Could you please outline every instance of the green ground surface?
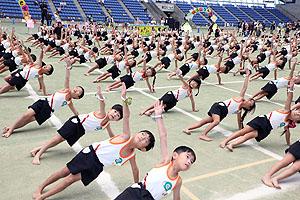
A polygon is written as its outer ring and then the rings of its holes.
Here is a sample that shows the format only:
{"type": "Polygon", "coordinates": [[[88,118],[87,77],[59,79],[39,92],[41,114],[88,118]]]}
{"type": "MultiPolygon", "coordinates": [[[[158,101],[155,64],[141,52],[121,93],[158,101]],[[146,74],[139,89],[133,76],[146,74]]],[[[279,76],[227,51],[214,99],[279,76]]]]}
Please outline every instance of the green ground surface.
{"type": "MultiPolygon", "coordinates": [[[[257,199],[298,199],[300,183],[295,180],[300,179],[298,173],[289,183],[294,182],[295,187],[285,187],[280,191],[266,187],[261,183],[260,178],[277,160],[273,160],[252,166],[247,164],[273,158],[247,145],[242,145],[232,153],[219,147],[219,143],[225,138],[222,131],[215,131],[209,135],[214,140],[209,143],[200,140],[199,136],[205,127],[195,130],[191,136],[181,133],[183,128],[196,122],[194,119],[173,108],[170,112],[166,113],[164,119],[168,134],[168,146],[170,151],[180,145],[187,145],[193,148],[197,155],[197,160],[190,170],[181,174],[182,180],[190,180],[194,177],[203,176],[196,180],[182,184],[189,192],[181,192],[182,199],[234,199],[234,195],[243,193],[256,188],[263,188],[240,199],[249,199],[254,193],[262,193],[257,199]],[[245,164],[244,168],[236,169],[234,168],[245,164]],[[232,169],[227,171],[220,170],[232,169]]],[[[0,199],[30,199],[36,187],[52,173],[60,169],[75,156],[76,152],[65,143],[61,144],[45,153],[42,157],[40,166],[31,165],[32,159],[29,153],[33,148],[43,144],[57,133],[53,124],[46,122],[42,126],[32,123],[23,128],[18,130],[8,139],[0,138],[1,171],[0,176],[1,182],[0,186],[1,195],[0,199]]],[[[234,76],[230,73],[227,75],[221,74],[225,86],[216,86],[217,80],[216,75],[211,75],[201,87],[199,96],[195,97],[196,105],[200,112],[192,112],[189,99],[178,102],[177,107],[197,117],[204,118],[211,105],[216,101],[222,101],[237,96],[242,86],[243,76],[234,76]]],[[[133,102],[130,108],[131,113],[130,122],[132,133],[144,129],[149,129],[154,133],[157,139],[157,144],[152,151],[145,153],[137,152],[137,161],[140,168],[140,180],[154,166],[158,163],[160,156],[158,133],[156,125],[149,117],[139,116],[139,112],[155,100],[137,91],[128,91],[128,96],[133,97],[133,102]]],[[[13,91],[0,96],[0,127],[11,125],[22,115],[33,101],[25,87],[19,92],[13,91]]],[[[95,180],[88,187],[84,187],[81,182],[76,183],[62,192],[48,199],[109,199],[95,180]]],[[[95,93],[97,85],[91,82],[100,73],[95,71],[89,78],[83,75],[88,68],[83,65],[74,65],[71,75],[71,86],[83,85],[86,93],[95,93]]],[[[63,65],[57,63],[58,57],[43,60],[47,63],[52,63],[55,67],[53,75],[45,78],[48,93],[53,93],[62,88],[64,83],[65,69],[63,65]]],[[[123,167],[112,167],[105,169],[117,187],[121,191],[133,183],[130,166],[128,163],[123,167]]],[[[283,157],[286,148],[285,137],[280,137],[282,130],[276,130],[266,139],[257,145],[283,157]]],[[[144,92],[159,99],[166,91],[177,89],[169,86],[180,86],[181,82],[176,77],[169,81],[165,78],[168,72],[163,71],[157,75],[156,87],[166,87],[153,94],[146,90],[144,92]]],[[[98,109],[100,104],[93,94],[87,94],[83,99],[73,101],[77,110],[82,114],[98,109]]],[[[266,114],[282,106],[265,101],[259,101],[254,115],[247,115],[246,122],[258,115],[266,114]]],[[[107,139],[108,135],[106,131],[100,132],[89,132],[78,142],[83,146],[87,146],[96,141],[101,141],[107,139]]],[[[237,131],[236,115],[225,117],[219,127],[228,131],[237,131]]],[[[120,103],[120,92],[105,93],[107,107],[116,103],[120,103]]],[[[55,115],[63,124],[73,113],[66,107],[55,112],[55,115]]],[[[260,89],[267,81],[261,79],[250,83],[247,93],[251,95],[260,89]]],[[[15,24],[19,39],[27,39],[26,29],[23,24],[15,24]]],[[[286,93],[283,88],[271,101],[284,104],[286,99],[286,93]]],[[[112,128],[116,135],[122,131],[122,122],[111,122],[112,128]]],[[[293,142],[300,138],[298,127],[293,129],[291,138],[293,142]]],[[[38,84],[35,79],[29,82],[38,95],[42,95],[38,90],[38,84]]],[[[100,83],[103,89],[113,81],[108,79],[100,83]]],[[[146,84],[142,82],[136,84],[135,88],[147,88],[146,84]]],[[[278,73],[278,77],[287,76],[289,71],[285,70],[278,73]]],[[[298,86],[293,97],[297,98],[300,94],[298,86]]],[[[209,58],[209,64],[217,63],[217,59],[209,58]]],[[[8,72],[1,75],[0,85],[4,84],[3,78],[8,72]]],[[[1,24],[11,29],[12,24],[1,24]]],[[[172,195],[170,195],[164,199],[172,199],[172,195]]],[[[269,74],[269,78],[273,78],[273,74],[269,74]]],[[[94,63],[87,63],[90,67],[94,63]]],[[[193,70],[189,75],[195,74],[193,70]]],[[[152,66],[156,61],[151,61],[152,66]]],[[[34,53],[40,53],[34,49],[34,53]]]]}

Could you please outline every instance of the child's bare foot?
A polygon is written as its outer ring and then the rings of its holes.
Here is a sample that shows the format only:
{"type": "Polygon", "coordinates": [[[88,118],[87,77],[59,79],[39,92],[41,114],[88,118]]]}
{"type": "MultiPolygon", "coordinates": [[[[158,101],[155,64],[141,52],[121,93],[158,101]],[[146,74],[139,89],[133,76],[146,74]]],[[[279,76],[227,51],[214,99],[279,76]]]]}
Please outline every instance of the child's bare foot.
{"type": "Polygon", "coordinates": [[[171,77],[169,73],[167,76],[168,81],[169,80],[171,80],[171,77]]]}
{"type": "Polygon", "coordinates": [[[33,195],[33,199],[37,199],[41,194],[42,191],[39,186],[34,193],[33,195]]]}
{"type": "Polygon", "coordinates": [[[225,147],[227,143],[223,141],[223,142],[220,143],[220,147],[222,148],[226,148],[225,147]]]}
{"type": "Polygon", "coordinates": [[[106,92],[110,92],[111,89],[109,87],[105,89],[106,92]]]}
{"type": "Polygon", "coordinates": [[[93,83],[97,83],[101,81],[97,79],[96,78],[93,82],[93,83]]]}
{"type": "Polygon", "coordinates": [[[270,187],[274,187],[274,186],[270,177],[265,175],[261,178],[261,181],[266,185],[270,187]]]}
{"type": "Polygon", "coordinates": [[[200,138],[201,140],[208,141],[208,142],[212,141],[212,139],[204,135],[201,135],[200,138]]]}
{"type": "Polygon", "coordinates": [[[5,126],[3,128],[3,134],[5,134],[9,129],[9,127],[5,126]]]}
{"type": "Polygon", "coordinates": [[[228,146],[227,144],[228,151],[229,149],[232,153],[233,151],[233,147],[230,143],[228,146]]]}
{"type": "Polygon", "coordinates": [[[237,73],[238,72],[233,72],[234,77],[237,73]]]}
{"type": "Polygon", "coordinates": [[[42,92],[44,90],[40,89],[39,88],[38,92],[42,92]]]}
{"type": "Polygon", "coordinates": [[[281,189],[280,185],[278,184],[278,180],[274,178],[271,179],[273,185],[274,185],[275,188],[280,189],[281,189]]]}
{"type": "Polygon", "coordinates": [[[144,114],[149,117],[150,117],[152,113],[148,111],[147,110],[144,114]]]}
{"type": "Polygon", "coordinates": [[[85,76],[89,76],[90,74],[87,72],[84,73],[85,76]]]}
{"type": "Polygon", "coordinates": [[[34,158],[36,154],[41,148],[41,147],[37,147],[33,149],[30,153],[34,158]]]}
{"type": "Polygon", "coordinates": [[[32,164],[36,165],[40,165],[40,161],[38,156],[35,156],[32,162],[32,164]]]}
{"type": "Polygon", "coordinates": [[[141,111],[140,114],[141,116],[145,114],[145,111],[141,111]]]}
{"type": "Polygon", "coordinates": [[[188,129],[183,129],[182,131],[188,135],[191,135],[191,131],[188,129]]]}
{"type": "Polygon", "coordinates": [[[6,132],[7,133],[3,133],[2,136],[3,137],[8,138],[12,133],[12,131],[10,127],[6,132]]]}

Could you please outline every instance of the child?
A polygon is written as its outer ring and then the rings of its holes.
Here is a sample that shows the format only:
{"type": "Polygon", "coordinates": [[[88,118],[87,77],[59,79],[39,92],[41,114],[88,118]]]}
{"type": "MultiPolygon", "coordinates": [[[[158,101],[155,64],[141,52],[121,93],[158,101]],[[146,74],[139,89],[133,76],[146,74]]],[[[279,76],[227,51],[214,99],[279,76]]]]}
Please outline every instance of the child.
{"type": "Polygon", "coordinates": [[[130,114],[128,104],[125,103],[126,99],[126,87],[123,82],[122,88],[123,110],[123,133],[110,139],[100,142],[96,142],[85,148],[74,157],[71,161],[67,163],[67,166],[58,171],[53,174],[40,185],[38,187],[33,195],[33,199],[38,200],[42,200],[55,194],[63,190],[75,182],[81,180],[86,187],[91,182],[98,177],[98,175],[102,172],[104,167],[113,166],[122,166],[128,161],[130,161],[135,182],[138,182],[139,178],[139,174],[138,167],[135,160],[135,149],[138,149],[144,152],[153,148],[155,140],[153,134],[146,130],[136,133],[132,138],[130,133],[129,118],[130,114]],[[42,194],[43,189],[47,186],[55,182],[63,177],[63,180],[48,191],[42,194]]]}
{"type": "Polygon", "coordinates": [[[294,70],[297,63],[297,59],[296,57],[295,62],[293,66],[288,77],[284,77],[280,78],[276,81],[270,81],[256,93],[252,96],[253,99],[258,100],[266,96],[269,100],[277,93],[278,89],[280,89],[288,86],[292,79],[295,84],[299,84],[300,82],[300,78],[299,76],[293,77],[294,70]]]}
{"type": "Polygon", "coordinates": [[[106,88],[107,93],[108,92],[112,89],[114,89],[119,87],[123,84],[121,83],[124,82],[126,86],[126,90],[127,89],[131,87],[134,86],[135,83],[141,81],[146,80],[146,82],[150,92],[155,92],[154,89],[154,85],[156,77],[156,73],[155,69],[150,67],[148,68],[146,68],[146,60],[144,56],[144,62],[143,69],[139,71],[132,73],[126,75],[120,78],[121,79],[113,83],[106,88]],[[152,87],[151,86],[149,82],[149,77],[154,77],[152,87]]]}
{"type": "Polygon", "coordinates": [[[102,95],[100,86],[98,86],[97,97],[100,101],[100,110],[93,111],[88,114],[81,115],[72,117],[67,121],[64,124],[57,132],[59,133],[43,145],[44,146],[37,147],[30,152],[34,158],[32,163],[38,165],[40,164],[40,158],[43,153],[48,149],[53,147],[66,140],[70,146],[77,142],[85,133],[85,131],[103,130],[107,128],[110,137],[113,137],[114,135],[110,127],[110,121],[119,121],[123,116],[122,110],[122,106],[118,104],[114,105],[107,113],[105,110],[105,105],[104,98],[102,95]]]}
{"type": "Polygon", "coordinates": [[[286,154],[283,159],[275,163],[269,170],[261,179],[264,184],[270,187],[274,187],[278,189],[281,189],[280,185],[277,182],[288,177],[298,172],[299,172],[300,168],[300,140],[299,140],[294,143],[287,149],[286,150],[286,154]],[[271,179],[272,175],[273,175],[281,169],[286,167],[290,165],[291,163],[291,166],[287,169],[286,169],[277,175],[271,179]]]}
{"type": "MultiPolygon", "coordinates": [[[[0,94],[6,93],[10,90],[17,89],[18,91],[22,89],[28,81],[32,79],[37,78],[42,88],[44,95],[47,95],[45,85],[43,81],[43,76],[45,73],[48,77],[49,76],[53,73],[54,69],[52,65],[50,64],[42,66],[41,64],[33,63],[33,60],[30,60],[30,64],[26,65],[23,69],[19,69],[15,71],[11,74],[6,76],[4,80],[8,83],[0,87],[0,94]]],[[[33,59],[29,55],[28,59],[33,59]]],[[[43,50],[42,48],[41,54],[43,54],[43,50]]]]}
{"type": "Polygon", "coordinates": [[[81,50],[82,49],[86,52],[82,55],[80,55],[75,58],[72,58],[71,63],[72,64],[77,63],[75,62],[79,62],[81,64],[86,62],[89,61],[91,62],[91,58],[93,57],[95,61],[96,60],[96,56],[94,55],[98,52],[98,48],[97,47],[93,47],[92,50],[90,50],[81,46],[81,50]]]}
{"type": "MultiPolygon", "coordinates": [[[[163,107],[166,112],[172,108],[176,106],[177,102],[182,100],[185,98],[190,97],[191,102],[192,106],[192,110],[197,113],[199,110],[195,108],[195,102],[193,97],[192,90],[193,89],[198,88],[198,93],[194,96],[197,96],[199,92],[200,84],[201,86],[201,81],[199,78],[195,78],[187,82],[183,79],[183,77],[180,73],[181,71],[177,69],[177,62],[175,59],[176,72],[180,79],[183,83],[183,86],[178,89],[173,91],[169,91],[162,96],[157,102],[163,102],[163,107]]],[[[150,116],[154,111],[154,107],[155,103],[148,107],[144,110],[140,112],[140,115],[145,115],[150,116]]]]}
{"type": "Polygon", "coordinates": [[[164,108],[163,103],[157,101],[154,106],[155,112],[154,120],[157,121],[160,138],[160,143],[161,153],[160,162],[145,176],[141,182],[134,184],[119,195],[115,200],[142,200],[140,199],[154,200],[152,199],[158,200],[169,194],[173,191],[173,199],[180,199],[180,191],[182,183],[182,180],[178,173],[181,171],[185,171],[189,170],[192,164],[196,161],[196,157],[195,153],[191,148],[184,146],[178,146],[173,152],[171,160],[170,158],[171,156],[168,150],[167,143],[167,134],[165,126],[162,117],[162,113],[164,108]]]}
{"type": "Polygon", "coordinates": [[[183,128],[183,132],[189,135],[191,134],[191,130],[202,127],[204,125],[208,123],[210,123],[205,129],[199,138],[205,141],[212,141],[212,139],[208,137],[207,136],[208,132],[214,128],[216,126],[229,114],[237,114],[238,121],[238,125],[241,130],[242,126],[242,123],[248,112],[249,112],[255,108],[255,103],[254,99],[244,98],[247,88],[249,79],[249,71],[247,71],[247,75],[244,81],[244,84],[239,96],[234,98],[229,99],[223,102],[216,102],[213,104],[208,112],[209,116],[194,124],[184,129],[183,128]],[[245,111],[242,117],[242,109],[245,111]]]}
{"type": "MultiPolygon", "coordinates": [[[[291,110],[291,104],[293,97],[294,87],[294,83],[295,82],[291,81],[288,90],[287,100],[284,108],[277,110],[273,111],[267,115],[259,116],[248,122],[246,127],[241,130],[234,133],[225,140],[219,145],[223,148],[227,145],[227,148],[231,151],[233,151],[233,147],[243,143],[250,139],[255,138],[257,142],[259,142],[267,137],[273,129],[274,130],[284,126],[285,130],[291,122],[297,123],[300,119],[300,109],[295,109],[291,110]],[[239,138],[228,145],[227,144],[232,140],[236,138],[239,138]]],[[[290,144],[290,133],[287,128],[286,134],[286,141],[289,146],[290,144]]]]}
{"type": "Polygon", "coordinates": [[[3,137],[9,137],[15,129],[21,128],[31,122],[36,121],[40,125],[50,118],[52,113],[59,108],[68,105],[71,110],[75,115],[79,115],[77,111],[73,106],[72,99],[81,99],[84,95],[84,90],[80,85],[70,90],[69,79],[70,81],[70,70],[69,66],[70,64],[70,60],[67,60],[66,78],[65,79],[64,88],[50,96],[45,99],[40,99],[30,106],[28,108],[27,112],[20,117],[11,127],[3,127],[3,137]]]}

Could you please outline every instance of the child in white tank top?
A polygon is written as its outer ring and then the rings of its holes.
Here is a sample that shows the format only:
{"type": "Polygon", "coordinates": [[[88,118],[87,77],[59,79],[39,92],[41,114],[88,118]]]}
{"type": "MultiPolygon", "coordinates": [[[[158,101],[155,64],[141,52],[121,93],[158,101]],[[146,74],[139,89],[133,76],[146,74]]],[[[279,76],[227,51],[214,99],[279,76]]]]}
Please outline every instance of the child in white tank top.
{"type": "Polygon", "coordinates": [[[131,165],[135,183],[139,181],[138,172],[138,167],[135,160],[135,149],[138,149],[144,152],[153,148],[154,144],[154,137],[152,133],[148,131],[139,132],[131,136],[129,121],[129,117],[130,113],[128,104],[125,103],[126,99],[126,87],[123,83],[122,90],[122,99],[124,99],[123,106],[123,112],[124,116],[123,121],[123,133],[117,136],[102,142],[96,142],[85,148],[74,157],[71,161],[67,163],[67,166],[58,171],[53,174],[40,185],[38,187],[33,195],[33,199],[39,198],[44,199],[53,195],[65,189],[73,183],[81,180],[86,187],[91,182],[96,179],[103,170],[103,168],[110,166],[121,166],[129,161],[131,165]],[[44,193],[42,193],[45,187],[62,178],[63,180],[59,184],[44,193]]]}
{"type": "Polygon", "coordinates": [[[255,118],[249,122],[247,124],[244,128],[234,133],[221,143],[220,145],[223,149],[227,144],[227,148],[232,152],[234,147],[243,143],[250,139],[255,138],[259,142],[264,139],[269,135],[272,130],[277,129],[281,127],[285,129],[286,139],[287,145],[290,145],[290,135],[289,126],[292,122],[295,123],[300,120],[300,110],[295,108],[291,107],[291,103],[293,98],[294,86],[294,81],[290,81],[290,86],[288,90],[287,100],[284,108],[274,111],[266,115],[262,115],[255,118]],[[235,139],[237,139],[230,143],[228,143],[235,139]]]}
{"type": "Polygon", "coordinates": [[[85,134],[85,131],[89,131],[104,130],[106,127],[110,137],[115,137],[110,127],[110,121],[117,121],[121,120],[123,116],[122,107],[119,103],[110,108],[108,112],[105,111],[105,105],[104,98],[101,92],[101,88],[99,85],[97,88],[97,97],[100,101],[100,110],[97,110],[90,113],[72,117],[67,121],[64,124],[57,132],[59,133],[43,145],[35,148],[30,152],[34,158],[32,163],[38,165],[40,164],[40,158],[45,151],[53,147],[66,140],[71,147],[81,137],[85,134]]]}
{"type": "Polygon", "coordinates": [[[143,179],[140,183],[136,183],[129,187],[114,200],[129,200],[152,199],[159,200],[169,194],[173,191],[173,199],[180,199],[180,191],[182,184],[182,180],[178,173],[181,171],[185,171],[189,170],[192,165],[196,160],[196,156],[194,151],[190,148],[186,146],[179,146],[174,150],[171,159],[171,154],[167,147],[167,134],[165,126],[162,118],[162,114],[164,107],[162,102],[157,102],[154,106],[154,110],[155,114],[153,118],[157,123],[159,132],[161,152],[160,161],[157,166],[150,170],[143,179]]]}
{"type": "Polygon", "coordinates": [[[247,75],[244,81],[244,84],[239,96],[222,102],[217,102],[212,105],[208,113],[209,116],[194,124],[184,129],[183,128],[183,132],[189,135],[191,135],[191,130],[199,128],[206,124],[210,123],[209,124],[205,129],[202,134],[201,133],[200,139],[206,141],[212,141],[212,139],[208,137],[207,136],[208,132],[214,128],[216,126],[229,114],[237,114],[237,117],[239,122],[238,125],[240,129],[242,126],[243,119],[244,119],[248,112],[255,108],[255,101],[252,99],[245,98],[244,99],[247,88],[249,79],[249,71],[247,71],[247,75]],[[245,111],[242,117],[242,111],[243,108],[245,111]]]}

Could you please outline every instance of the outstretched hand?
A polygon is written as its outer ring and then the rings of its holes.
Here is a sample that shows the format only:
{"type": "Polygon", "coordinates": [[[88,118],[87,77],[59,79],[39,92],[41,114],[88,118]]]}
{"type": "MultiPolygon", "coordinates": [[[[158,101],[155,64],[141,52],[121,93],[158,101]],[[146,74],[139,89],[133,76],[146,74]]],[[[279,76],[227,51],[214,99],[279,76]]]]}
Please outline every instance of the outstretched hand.
{"type": "Polygon", "coordinates": [[[126,86],[124,82],[122,82],[122,90],[121,94],[122,98],[126,99],[126,97],[127,91],[126,86]]]}
{"type": "Polygon", "coordinates": [[[99,84],[97,87],[97,94],[98,96],[102,94],[101,91],[101,86],[99,84]]]}
{"type": "Polygon", "coordinates": [[[163,111],[164,107],[163,106],[163,101],[156,101],[155,105],[154,106],[154,111],[156,116],[161,115],[163,111]]]}
{"type": "Polygon", "coordinates": [[[70,58],[65,58],[64,60],[66,63],[66,69],[71,70],[72,69],[71,62],[70,58]]]}

